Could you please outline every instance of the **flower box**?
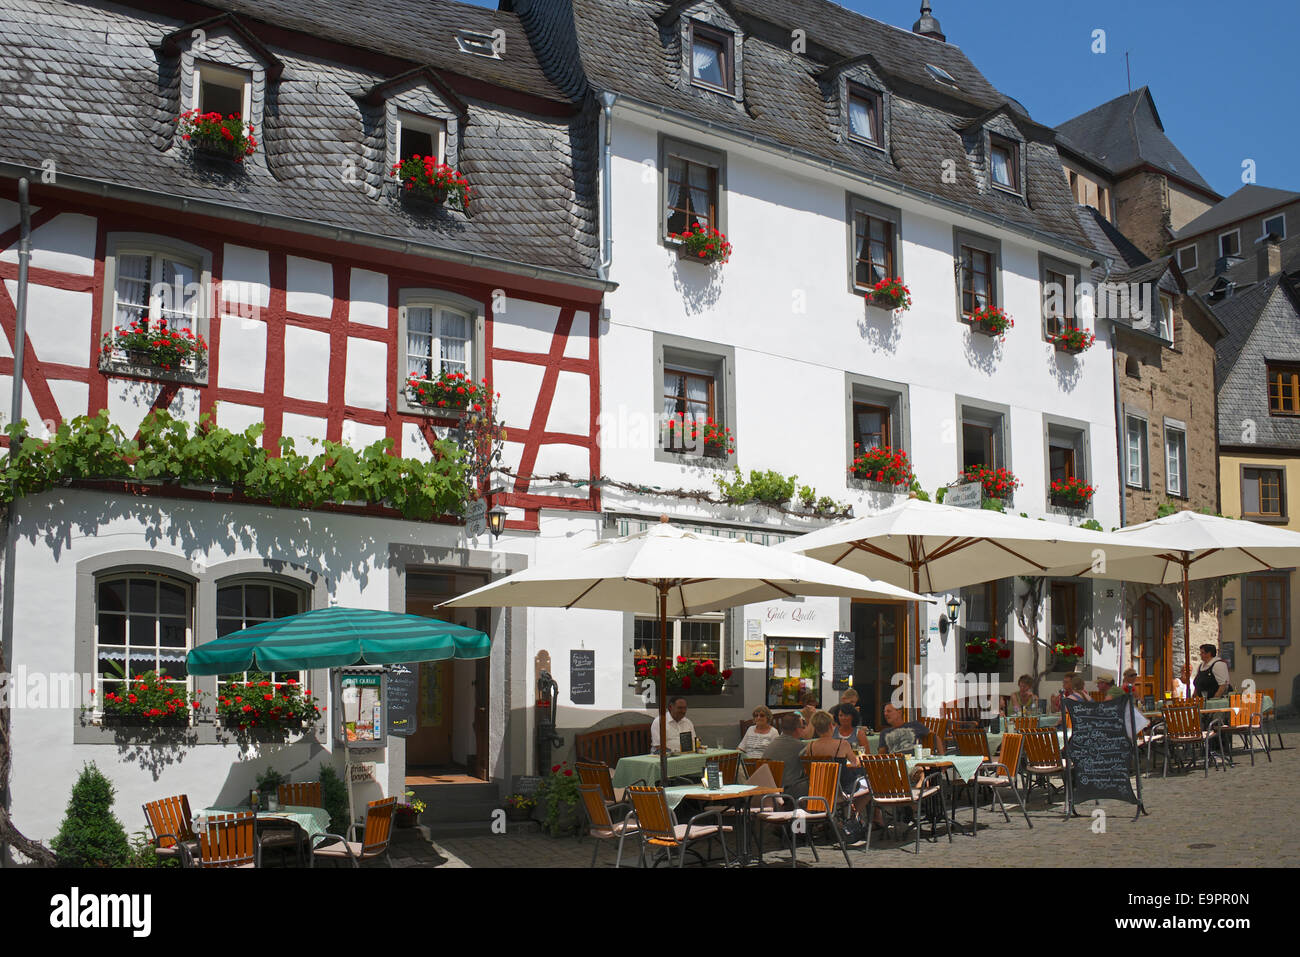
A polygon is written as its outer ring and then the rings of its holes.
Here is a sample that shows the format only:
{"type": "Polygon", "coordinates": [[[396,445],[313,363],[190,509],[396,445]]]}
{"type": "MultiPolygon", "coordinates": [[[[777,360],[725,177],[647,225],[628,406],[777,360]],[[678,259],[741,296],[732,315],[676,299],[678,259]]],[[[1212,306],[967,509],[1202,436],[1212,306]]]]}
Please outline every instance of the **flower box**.
{"type": "Polygon", "coordinates": [[[983,486],[983,494],[986,499],[1007,500],[1022,483],[1009,469],[1003,468],[994,469],[983,465],[969,467],[962,472],[961,481],[965,483],[978,482],[983,486]]]}
{"type": "Polygon", "coordinates": [[[971,326],[972,332],[992,337],[1004,338],[1007,331],[1014,327],[1014,320],[1006,313],[997,307],[990,306],[979,309],[963,319],[971,326]]]}
{"type": "Polygon", "coordinates": [[[1096,337],[1094,333],[1089,333],[1079,329],[1067,329],[1061,334],[1051,337],[1052,344],[1056,350],[1067,354],[1076,355],[1086,351],[1095,343],[1096,337]]]}
{"type": "Polygon", "coordinates": [[[715,229],[707,228],[697,222],[694,232],[689,228],[681,234],[670,233],[668,238],[676,243],[676,249],[679,260],[708,265],[728,262],[733,249],[732,245],[722,233],[715,229]]]}
{"type": "Polygon", "coordinates": [[[102,726],[106,728],[129,729],[187,729],[190,725],[189,715],[185,713],[164,717],[148,717],[141,714],[115,713],[105,712],[101,720],[102,726]]]}
{"type": "Polygon", "coordinates": [[[476,385],[467,374],[456,372],[444,372],[434,379],[422,379],[413,375],[408,380],[405,387],[406,398],[413,405],[424,411],[461,420],[471,413],[481,413],[489,404],[490,398],[485,379],[476,385]]]}
{"type": "Polygon", "coordinates": [[[413,155],[392,166],[390,174],[401,186],[401,197],[403,201],[431,207],[444,206],[450,198],[454,205],[467,211],[472,195],[472,189],[465,177],[447,164],[439,163],[436,158],[413,155]]]}
{"type": "Polygon", "coordinates": [[[708,417],[702,423],[698,417],[688,418],[684,412],[668,418],[666,425],[667,442],[666,448],[684,455],[701,455],[706,458],[724,459],[735,453],[735,441],[732,430],[708,417]]]}
{"type": "Polygon", "coordinates": [[[968,671],[991,674],[999,672],[999,662],[1010,658],[1012,653],[1009,641],[988,637],[978,636],[968,640],[965,647],[966,653],[966,666],[968,671]]]}
{"type": "MultiPolygon", "coordinates": [[[[668,669],[666,677],[666,689],[668,693],[690,695],[722,694],[733,673],[731,669],[718,669],[716,663],[711,660],[695,661],[679,655],[675,666],[668,669]]],[[[648,656],[635,659],[635,671],[637,678],[647,678],[657,683],[661,669],[658,658],[648,656]]]]}
{"type": "Polygon", "coordinates": [[[182,138],[199,154],[241,163],[245,156],[251,155],[257,150],[257,141],[253,135],[254,129],[252,124],[245,124],[239,114],[222,115],[214,112],[201,113],[196,109],[183,112],[177,120],[182,138]]]}
{"type": "Polygon", "coordinates": [[[914,477],[906,452],[886,446],[869,448],[862,452],[860,443],[855,443],[855,457],[850,469],[851,476],[858,480],[875,482],[888,487],[892,491],[903,491],[910,488],[914,477]]]}
{"type": "Polygon", "coordinates": [[[303,689],[295,679],[273,682],[265,674],[249,673],[247,681],[229,681],[219,687],[217,712],[226,726],[242,731],[256,729],[264,731],[290,733],[300,731],[310,727],[320,715],[321,709],[309,690],[303,689]]]}
{"type": "Polygon", "coordinates": [[[113,332],[101,336],[101,368],[120,369],[152,378],[159,373],[184,379],[201,375],[207,364],[208,346],[202,334],[196,335],[188,329],[169,328],[167,319],[133,320],[126,326],[115,326],[113,332]]]}
{"type": "Polygon", "coordinates": [[[1087,508],[1093,499],[1095,492],[1095,488],[1079,479],[1071,477],[1065,480],[1052,480],[1050,488],[1050,500],[1052,505],[1062,508],[1082,510],[1087,508]]]}
{"type": "Polygon", "coordinates": [[[892,311],[905,311],[910,309],[911,303],[910,291],[903,283],[901,278],[879,280],[864,297],[869,305],[892,311]]]}

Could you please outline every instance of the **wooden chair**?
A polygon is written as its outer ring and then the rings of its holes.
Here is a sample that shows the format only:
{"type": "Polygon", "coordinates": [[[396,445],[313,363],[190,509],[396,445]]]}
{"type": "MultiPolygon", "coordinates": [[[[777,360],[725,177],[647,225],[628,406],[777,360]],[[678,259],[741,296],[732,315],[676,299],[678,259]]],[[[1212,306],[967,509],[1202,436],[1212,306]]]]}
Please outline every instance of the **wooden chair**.
{"type": "Polygon", "coordinates": [[[1139,676],[1135,678],[1134,687],[1134,693],[1137,698],[1141,699],[1147,696],[1157,697],[1155,678],[1148,676],[1139,676]]]}
{"type": "Polygon", "coordinates": [[[363,861],[382,857],[390,868],[389,848],[392,832],[393,818],[397,803],[396,796],[369,802],[364,823],[363,839],[359,843],[355,840],[358,824],[352,824],[349,835],[353,840],[330,834],[319,835],[315,837],[312,851],[313,859],[328,860],[337,865],[346,859],[355,869],[363,861]]]}
{"type": "Polygon", "coordinates": [[[679,868],[684,866],[685,854],[690,845],[697,842],[717,840],[722,847],[724,863],[730,864],[725,835],[730,829],[721,824],[721,815],[718,809],[708,810],[694,816],[684,825],[678,823],[667,803],[664,790],[660,787],[631,786],[625,791],[631,800],[641,841],[640,863],[644,866],[646,847],[666,851],[670,860],[673,849],[679,850],[679,868]],[[715,820],[715,824],[699,824],[708,819],[715,820]]]}
{"type": "MultiPolygon", "coordinates": [[[[1024,771],[1030,780],[1029,787],[1032,788],[1034,778],[1041,778],[1048,787],[1048,799],[1050,804],[1051,796],[1050,780],[1054,777],[1062,778],[1066,794],[1065,817],[1069,818],[1071,798],[1071,786],[1067,764],[1061,752],[1058,732],[1054,729],[1037,729],[1021,734],[1025,754],[1024,771]]],[[[1006,740],[1004,736],[1002,748],[1006,749],[1006,740]]]]}
{"type": "Polygon", "coordinates": [[[1169,706],[1164,709],[1165,724],[1164,761],[1162,777],[1167,777],[1169,759],[1172,753],[1181,770],[1183,763],[1174,752],[1177,747],[1191,758],[1191,768],[1195,763],[1194,756],[1198,750],[1204,753],[1204,772],[1207,777],[1212,754],[1210,742],[1218,736],[1223,723],[1217,718],[1210,722],[1208,728],[1203,727],[1201,707],[1194,704],[1169,706]]]}
{"type": "Polygon", "coordinates": [[[1228,696],[1230,709],[1228,724],[1221,729],[1221,738],[1243,737],[1250,753],[1252,768],[1255,763],[1255,753],[1254,742],[1257,737],[1263,741],[1266,756],[1271,764],[1271,751],[1269,747],[1268,738],[1263,729],[1261,712],[1262,698],[1258,694],[1251,696],[1248,701],[1246,695],[1232,693],[1228,696]]]}
{"type": "Polygon", "coordinates": [[[953,732],[955,738],[958,755],[969,756],[983,756],[986,760],[990,758],[987,735],[983,730],[972,730],[960,729],[953,732]]]}
{"type": "MultiPolygon", "coordinates": [[[[978,769],[972,781],[972,836],[977,836],[978,830],[977,820],[979,791],[981,787],[989,787],[1008,824],[1010,819],[999,791],[1009,788],[1015,797],[1028,825],[1032,830],[1032,823],[1027,813],[1025,801],[1015,783],[1022,755],[1024,736],[1014,733],[1004,735],[998,762],[988,761],[978,769]]],[[[987,757],[987,746],[984,753],[987,757]]]]}
{"type": "Polygon", "coordinates": [[[258,847],[255,836],[256,816],[252,811],[232,814],[221,814],[208,816],[198,837],[199,853],[192,863],[197,867],[228,868],[253,868],[259,865],[258,847]]]}
{"type": "Polygon", "coordinates": [[[1093,691],[1088,693],[1094,703],[1101,703],[1107,700],[1109,693],[1100,691],[1093,691]]]}
{"type": "Polygon", "coordinates": [[[843,831],[834,815],[841,799],[840,780],[841,764],[833,761],[813,761],[806,765],[808,781],[808,794],[797,799],[788,794],[768,795],[762,799],[761,809],[755,816],[759,826],[759,859],[762,860],[763,825],[772,824],[783,828],[790,838],[791,866],[796,866],[797,837],[800,832],[805,833],[808,846],[812,849],[815,861],[820,859],[811,838],[811,824],[829,826],[840,846],[847,865],[851,864],[843,831]]]}
{"type": "Polygon", "coordinates": [[[763,758],[752,758],[746,757],[742,759],[747,778],[751,777],[761,766],[766,766],[771,774],[776,787],[781,787],[785,765],[783,761],[772,760],[763,758]]]}
{"type": "Polygon", "coordinates": [[[947,744],[948,722],[944,718],[925,717],[920,720],[929,733],[928,739],[923,746],[930,748],[934,754],[947,754],[947,744]]]}
{"type": "Polygon", "coordinates": [[[1008,719],[1015,733],[1023,734],[1040,729],[1039,717],[1035,715],[1027,716],[1015,716],[1008,719]]]}
{"type": "Polygon", "coordinates": [[[602,762],[576,761],[575,766],[582,785],[589,785],[597,787],[602,795],[602,800],[608,805],[614,805],[619,801],[612,783],[612,775],[610,767],[602,762]]]}
{"type": "Polygon", "coordinates": [[[709,760],[718,763],[723,786],[737,783],[740,760],[740,755],[737,753],[724,755],[709,760]]]}
{"type": "Polygon", "coordinates": [[[954,700],[941,706],[941,717],[947,722],[950,733],[960,730],[976,730],[981,727],[982,711],[978,706],[961,705],[958,701],[954,700]]]}
{"type": "Polygon", "coordinates": [[[636,833],[638,829],[635,816],[630,813],[630,805],[624,804],[609,805],[604,799],[604,795],[599,785],[583,782],[579,788],[589,823],[589,835],[596,839],[591,865],[595,866],[601,843],[608,840],[619,839],[615,867],[620,867],[624,841],[629,833],[636,833]],[[620,820],[614,821],[611,811],[621,811],[620,820]]]}
{"type": "Polygon", "coordinates": [[[1275,689],[1268,689],[1256,689],[1255,694],[1261,697],[1261,724],[1266,730],[1266,734],[1270,737],[1275,733],[1278,740],[1278,750],[1286,750],[1276,719],[1276,709],[1277,699],[1275,689]],[[1263,709],[1263,697],[1268,697],[1271,705],[1267,710],[1263,709]]]}
{"type": "Polygon", "coordinates": [[[198,838],[192,830],[192,815],[186,794],[162,799],[142,805],[151,835],[155,856],[165,860],[178,860],[181,866],[188,866],[192,857],[198,852],[198,838]]]}
{"type": "Polygon", "coordinates": [[[294,806],[323,808],[322,787],[320,781],[315,782],[298,782],[279,784],[277,791],[278,800],[281,806],[294,806]]]}
{"type": "MultiPolygon", "coordinates": [[[[895,809],[901,807],[910,807],[915,817],[916,835],[915,853],[919,854],[921,801],[938,796],[945,821],[949,818],[941,782],[943,771],[936,771],[927,775],[914,787],[909,778],[904,755],[888,754],[864,757],[863,764],[870,793],[867,807],[864,813],[869,817],[865,850],[869,850],[875,809],[895,809]]],[[[932,817],[931,841],[938,840],[932,817]]],[[[951,827],[947,826],[948,838],[952,841],[951,827]]]]}

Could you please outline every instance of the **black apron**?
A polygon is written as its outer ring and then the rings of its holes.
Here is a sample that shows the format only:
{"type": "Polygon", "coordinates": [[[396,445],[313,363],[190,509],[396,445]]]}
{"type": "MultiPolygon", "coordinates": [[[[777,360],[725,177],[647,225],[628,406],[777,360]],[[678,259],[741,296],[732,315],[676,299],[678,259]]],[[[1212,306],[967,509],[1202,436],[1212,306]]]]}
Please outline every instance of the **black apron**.
{"type": "Polygon", "coordinates": [[[1213,674],[1214,666],[1219,659],[1215,658],[1204,670],[1198,670],[1194,679],[1193,686],[1196,696],[1208,699],[1214,696],[1219,686],[1213,674]]]}

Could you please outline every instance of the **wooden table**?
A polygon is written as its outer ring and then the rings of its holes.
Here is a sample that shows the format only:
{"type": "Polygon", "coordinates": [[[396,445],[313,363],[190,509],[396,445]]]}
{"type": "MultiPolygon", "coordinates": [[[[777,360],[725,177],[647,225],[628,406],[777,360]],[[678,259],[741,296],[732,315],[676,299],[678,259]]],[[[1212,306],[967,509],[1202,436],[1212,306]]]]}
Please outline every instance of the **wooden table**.
{"type": "MultiPolygon", "coordinates": [[[[641,778],[651,785],[666,783],[659,781],[660,763],[658,753],[623,757],[619,759],[613,773],[613,784],[615,788],[626,787],[641,778]]],[[[688,776],[697,777],[703,774],[706,763],[727,755],[739,755],[740,751],[733,749],[706,749],[701,751],[670,754],[667,760],[669,777],[688,776]]]]}

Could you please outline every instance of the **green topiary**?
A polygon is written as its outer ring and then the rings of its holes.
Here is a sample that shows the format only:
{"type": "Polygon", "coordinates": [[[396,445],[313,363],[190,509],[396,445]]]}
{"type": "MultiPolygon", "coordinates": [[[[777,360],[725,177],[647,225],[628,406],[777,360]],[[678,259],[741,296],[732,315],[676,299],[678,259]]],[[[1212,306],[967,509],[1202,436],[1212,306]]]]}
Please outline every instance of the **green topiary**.
{"type": "Polygon", "coordinates": [[[330,815],[330,833],[346,836],[347,829],[350,826],[346,785],[331,765],[321,765],[320,770],[320,780],[322,792],[322,803],[324,808],[330,815]]]}
{"type": "Polygon", "coordinates": [[[131,848],[122,824],[111,811],[116,789],[94,764],[86,764],[73,788],[62,825],[51,846],[60,867],[116,867],[128,865],[132,858],[131,848]]]}

